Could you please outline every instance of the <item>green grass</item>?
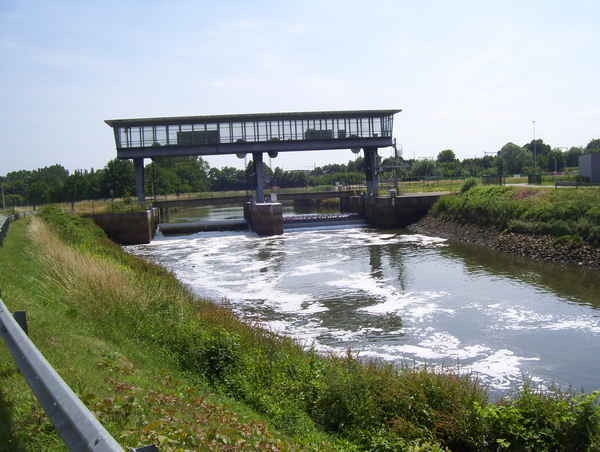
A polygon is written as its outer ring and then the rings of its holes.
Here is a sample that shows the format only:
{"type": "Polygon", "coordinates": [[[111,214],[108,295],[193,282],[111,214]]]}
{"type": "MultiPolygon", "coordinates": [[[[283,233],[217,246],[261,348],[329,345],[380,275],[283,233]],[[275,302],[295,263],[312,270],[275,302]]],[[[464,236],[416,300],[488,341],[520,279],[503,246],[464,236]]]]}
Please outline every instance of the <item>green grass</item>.
{"type": "Polygon", "coordinates": [[[595,246],[600,246],[600,189],[547,189],[501,186],[475,186],[459,194],[440,198],[430,213],[445,220],[473,224],[484,227],[491,227],[501,231],[505,230],[520,233],[546,235],[572,240],[576,236],[575,242],[585,242],[595,246]]]}
{"type": "MultiPolygon", "coordinates": [[[[30,220],[21,219],[13,223],[4,247],[0,249],[0,265],[7,271],[0,272],[0,282],[3,300],[10,310],[26,310],[28,318],[30,337],[71,388],[85,401],[113,436],[125,446],[139,446],[153,442],[161,443],[162,452],[184,447],[195,450],[201,443],[204,450],[225,450],[224,443],[240,445],[242,440],[248,444],[239,450],[316,450],[323,443],[337,443],[318,432],[305,441],[301,438],[291,440],[277,431],[265,417],[211,387],[203,376],[182,370],[179,357],[156,341],[142,339],[146,335],[131,327],[138,322],[112,316],[117,308],[104,298],[92,305],[94,296],[74,287],[60,287],[67,282],[58,280],[56,271],[49,272],[43,257],[36,254],[43,250],[34,244],[27,233],[30,220]],[[316,445],[306,444],[312,439],[316,445]]],[[[63,451],[67,449],[52,427],[5,347],[0,346],[0,451],[63,451]]],[[[96,248],[103,248],[99,264],[109,262],[126,274],[130,281],[157,279],[166,285],[187,293],[163,268],[151,265],[125,254],[101,237],[97,229],[83,226],[76,236],[85,256],[98,256],[96,248]]],[[[73,238],[70,228],[59,228],[63,236],[73,238]]],[[[96,297],[105,298],[101,288],[96,288],[96,297]]],[[[149,292],[162,283],[148,284],[149,292]]],[[[67,283],[78,284],[72,275],[67,283]]]]}
{"type": "MultiPolygon", "coordinates": [[[[161,451],[190,450],[261,450],[412,451],[597,450],[599,420],[596,393],[584,396],[558,392],[537,394],[526,386],[511,398],[490,405],[487,392],[472,376],[450,369],[391,365],[380,361],[365,361],[350,351],[343,355],[324,356],[290,338],[279,336],[235,316],[228,308],[195,297],[165,269],[121,252],[91,223],[48,207],[39,218],[17,220],[11,227],[0,256],[2,296],[10,310],[27,310],[32,338],[60,374],[123,445],[137,446],[151,442],[159,443],[161,451]]],[[[5,351],[0,350],[0,445],[0,450],[65,450],[5,351]]]]}

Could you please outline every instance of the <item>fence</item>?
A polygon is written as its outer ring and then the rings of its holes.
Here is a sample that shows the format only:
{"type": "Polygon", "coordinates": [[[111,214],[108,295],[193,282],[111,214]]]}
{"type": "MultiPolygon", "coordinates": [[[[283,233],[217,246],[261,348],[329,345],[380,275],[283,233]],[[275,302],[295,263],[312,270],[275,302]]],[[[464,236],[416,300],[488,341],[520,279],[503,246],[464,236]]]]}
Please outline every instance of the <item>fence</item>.
{"type": "Polygon", "coordinates": [[[481,175],[481,181],[482,185],[505,185],[506,183],[506,176],[500,175],[481,175]]]}
{"type": "MultiPolygon", "coordinates": [[[[122,448],[78,398],[47,361],[26,334],[26,323],[24,313],[20,316],[19,322],[12,317],[0,298],[0,334],[24,377],[56,429],[71,452],[87,451],[92,452],[124,452],[122,448]]],[[[134,451],[158,451],[155,445],[130,450],[134,451]]]]}

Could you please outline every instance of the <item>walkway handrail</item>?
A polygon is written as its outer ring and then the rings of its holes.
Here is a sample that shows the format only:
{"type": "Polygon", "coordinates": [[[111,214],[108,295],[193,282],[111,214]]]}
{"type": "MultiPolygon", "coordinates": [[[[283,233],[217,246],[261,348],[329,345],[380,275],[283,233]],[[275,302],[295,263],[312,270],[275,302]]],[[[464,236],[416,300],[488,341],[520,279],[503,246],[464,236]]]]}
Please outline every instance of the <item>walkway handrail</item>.
{"type": "Polygon", "coordinates": [[[79,451],[108,452],[124,452],[122,448],[78,398],[47,361],[11,315],[0,298],[0,334],[23,375],[61,437],[71,452],[79,451]]]}

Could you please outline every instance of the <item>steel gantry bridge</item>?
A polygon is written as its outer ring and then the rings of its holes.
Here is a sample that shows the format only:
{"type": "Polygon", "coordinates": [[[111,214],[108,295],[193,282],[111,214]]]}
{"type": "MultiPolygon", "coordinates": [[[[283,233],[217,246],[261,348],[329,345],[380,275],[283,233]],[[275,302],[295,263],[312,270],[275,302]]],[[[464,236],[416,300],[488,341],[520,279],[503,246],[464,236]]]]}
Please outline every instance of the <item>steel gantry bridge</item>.
{"type": "Polygon", "coordinates": [[[349,111],[298,112],[153,118],[105,120],[113,128],[118,159],[130,159],[134,161],[137,199],[142,203],[145,198],[143,184],[145,158],[157,159],[168,157],[219,155],[231,154],[243,159],[248,153],[252,155],[256,196],[256,202],[261,203],[264,199],[263,184],[263,152],[275,159],[279,152],[348,149],[356,153],[363,149],[368,195],[378,196],[377,169],[377,158],[378,148],[393,146],[392,134],[393,116],[402,110],[355,110],[349,111]]]}

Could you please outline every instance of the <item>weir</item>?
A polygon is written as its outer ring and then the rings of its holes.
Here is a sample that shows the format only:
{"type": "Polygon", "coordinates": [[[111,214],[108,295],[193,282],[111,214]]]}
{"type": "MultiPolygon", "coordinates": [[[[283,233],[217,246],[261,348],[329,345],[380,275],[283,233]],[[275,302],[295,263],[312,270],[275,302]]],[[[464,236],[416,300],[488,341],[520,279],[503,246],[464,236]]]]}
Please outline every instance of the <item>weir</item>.
{"type": "MultiPolygon", "coordinates": [[[[231,154],[244,159],[248,153],[252,156],[255,197],[250,202],[244,197],[240,197],[244,205],[244,218],[251,230],[260,235],[276,235],[284,233],[283,205],[277,201],[277,195],[265,196],[265,183],[263,175],[263,155],[266,151],[271,158],[276,158],[279,152],[349,149],[356,154],[363,150],[367,192],[360,196],[339,196],[341,214],[361,214],[369,226],[392,229],[405,227],[424,215],[441,194],[380,197],[378,190],[378,148],[395,146],[392,136],[393,116],[402,110],[367,110],[196,116],[105,120],[113,129],[118,158],[134,160],[137,200],[144,203],[144,159],[148,158],[159,161],[165,157],[198,156],[231,154]]],[[[244,222],[211,226],[220,228],[227,227],[243,228],[244,222]]],[[[202,201],[188,201],[188,205],[200,205],[202,201]]],[[[176,226],[165,227],[176,231],[176,226]]],[[[288,225],[301,224],[287,221],[288,225]]],[[[195,225],[196,228],[209,226],[195,225]]]]}
{"type": "Polygon", "coordinates": [[[263,175],[263,156],[265,152],[273,159],[281,152],[348,149],[356,154],[363,150],[368,196],[378,198],[378,148],[395,146],[392,136],[393,116],[402,110],[392,110],[365,110],[277,113],[124,119],[108,120],[104,121],[113,129],[118,159],[133,159],[135,171],[136,191],[138,202],[145,202],[144,185],[144,159],[148,158],[159,161],[167,157],[221,155],[230,154],[242,158],[252,154],[254,186],[255,196],[247,218],[253,231],[261,235],[282,234],[281,203],[278,208],[272,199],[267,201],[264,196],[265,182],[263,175]]]}
{"type": "MultiPolygon", "coordinates": [[[[265,236],[282,234],[287,230],[298,228],[345,226],[349,225],[368,226],[385,229],[393,229],[404,228],[425,216],[433,204],[442,196],[450,192],[434,192],[430,193],[415,193],[398,196],[386,197],[350,196],[340,196],[340,213],[324,215],[301,215],[283,216],[282,203],[254,203],[246,201],[245,197],[235,198],[240,202],[231,204],[244,204],[244,218],[218,221],[205,221],[174,223],[164,223],[165,212],[156,207],[145,212],[104,214],[90,216],[107,234],[114,241],[123,245],[148,243],[154,238],[154,231],[158,228],[164,235],[187,234],[205,231],[239,231],[250,230],[265,236]]],[[[216,206],[224,205],[223,200],[232,198],[203,198],[201,205],[208,206],[212,200],[216,206]]]]}
{"type": "Polygon", "coordinates": [[[287,216],[283,218],[284,230],[290,230],[302,228],[327,227],[347,226],[351,225],[358,226],[368,226],[363,214],[353,213],[345,213],[343,214],[312,214],[287,216]]]}
{"type": "MultiPolygon", "coordinates": [[[[164,235],[175,234],[184,234],[205,231],[236,231],[251,230],[261,235],[277,235],[299,228],[333,227],[354,225],[359,226],[369,226],[385,229],[393,229],[404,228],[425,216],[433,204],[442,196],[450,192],[435,192],[431,193],[417,193],[393,197],[340,196],[340,213],[332,214],[318,214],[288,215],[284,216],[279,203],[270,203],[254,204],[248,201],[244,205],[244,219],[239,219],[174,223],[162,223],[157,226],[164,235]]],[[[221,198],[211,198],[217,201],[214,205],[221,205],[221,198]]],[[[203,199],[203,205],[207,205],[207,199],[203,199]]]]}

